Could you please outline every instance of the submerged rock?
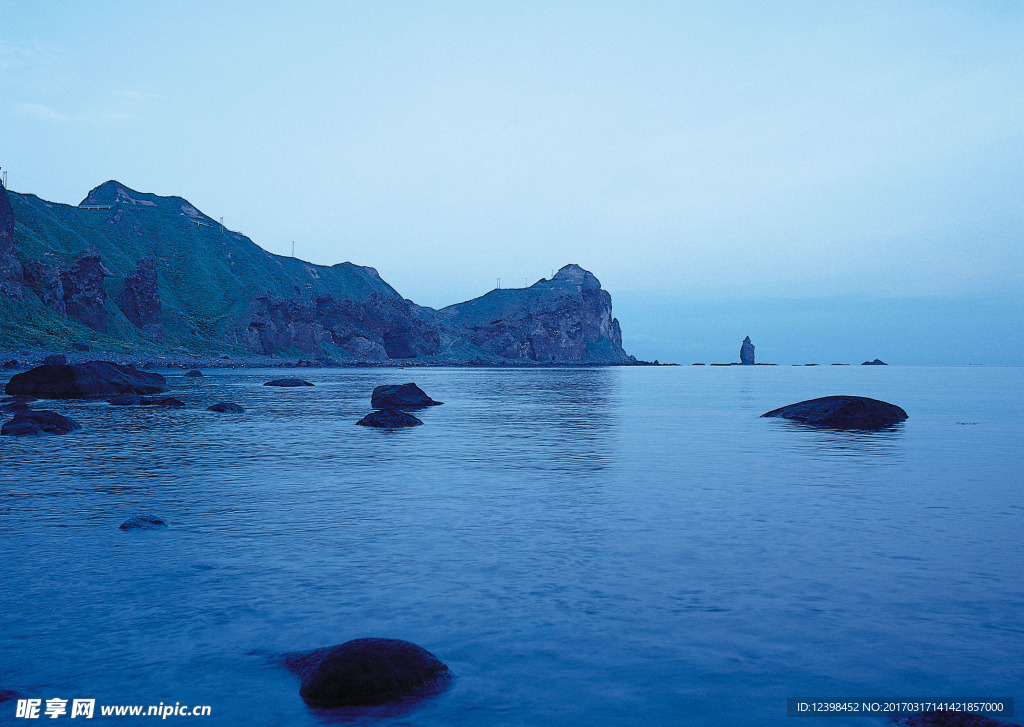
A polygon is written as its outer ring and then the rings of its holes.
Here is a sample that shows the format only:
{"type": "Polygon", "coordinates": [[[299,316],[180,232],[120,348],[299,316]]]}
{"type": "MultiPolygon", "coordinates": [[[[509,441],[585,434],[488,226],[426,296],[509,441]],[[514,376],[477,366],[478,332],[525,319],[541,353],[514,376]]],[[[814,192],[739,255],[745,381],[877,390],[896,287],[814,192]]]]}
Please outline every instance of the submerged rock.
{"type": "Polygon", "coordinates": [[[755,361],[755,348],[748,335],[742,343],[740,351],[740,362],[744,365],[754,365],[755,361]]]}
{"type": "Polygon", "coordinates": [[[879,359],[876,358],[875,360],[871,361],[866,361],[861,364],[863,365],[889,365],[879,359]]]}
{"type": "Polygon", "coordinates": [[[394,428],[421,425],[423,422],[416,417],[402,410],[389,408],[376,410],[367,415],[356,423],[359,425],[381,428],[394,428]]]}
{"type": "Polygon", "coordinates": [[[898,406],[882,401],[864,397],[850,396],[829,396],[797,403],[765,413],[762,417],[778,417],[797,421],[813,426],[836,429],[882,429],[908,419],[907,413],[898,406]]]}
{"type": "Polygon", "coordinates": [[[25,401],[15,400],[7,403],[0,404],[0,412],[4,412],[13,413],[25,411],[30,411],[31,408],[25,401]]]}
{"type": "Polygon", "coordinates": [[[16,369],[21,368],[19,361],[14,359],[4,362],[1,368],[5,370],[12,370],[16,369]]]}
{"type": "Polygon", "coordinates": [[[165,378],[158,374],[140,371],[133,368],[106,361],[91,361],[86,363],[67,365],[42,365],[13,376],[4,389],[7,394],[18,395],[25,394],[43,398],[59,399],[93,397],[109,397],[124,393],[149,394],[159,393],[167,389],[165,378]]]}
{"type": "Polygon", "coordinates": [[[399,385],[384,385],[374,388],[371,397],[371,406],[375,409],[415,409],[438,405],[444,403],[433,400],[413,382],[399,385]]]}
{"type": "Polygon", "coordinates": [[[51,354],[53,355],[46,356],[43,360],[43,364],[48,365],[66,365],[68,361],[66,356],[62,354],[51,354]]]}
{"type": "Polygon", "coordinates": [[[305,380],[294,378],[284,378],[270,381],[265,383],[264,386],[292,387],[313,386],[313,384],[305,380]]]}
{"type": "Polygon", "coordinates": [[[150,514],[134,515],[124,522],[119,527],[120,530],[148,529],[157,529],[167,527],[167,522],[160,517],[150,514]]]}
{"type": "Polygon", "coordinates": [[[200,370],[194,369],[184,374],[184,376],[189,377],[203,377],[204,375],[200,370]]]}
{"type": "Polygon", "coordinates": [[[244,413],[244,408],[237,404],[232,402],[220,402],[209,407],[208,408],[209,411],[224,413],[244,413]]]}
{"type": "Polygon", "coordinates": [[[139,403],[142,405],[157,406],[175,408],[180,408],[185,407],[185,403],[173,397],[142,397],[139,403]]]}
{"type": "Polygon", "coordinates": [[[12,420],[4,424],[0,430],[0,434],[7,436],[36,436],[44,434],[66,434],[81,429],[81,425],[74,420],[52,411],[45,410],[37,411],[18,411],[12,420]]]}
{"type": "Polygon", "coordinates": [[[286,667],[301,678],[299,694],[309,706],[328,708],[335,707],[379,704],[407,697],[429,694],[444,688],[453,678],[449,668],[432,654],[418,645],[402,640],[363,637],[337,646],[285,655],[283,661],[286,667]]]}
{"type": "Polygon", "coordinates": [[[107,400],[110,405],[124,406],[141,405],[141,398],[138,394],[130,393],[118,395],[107,400]]]}

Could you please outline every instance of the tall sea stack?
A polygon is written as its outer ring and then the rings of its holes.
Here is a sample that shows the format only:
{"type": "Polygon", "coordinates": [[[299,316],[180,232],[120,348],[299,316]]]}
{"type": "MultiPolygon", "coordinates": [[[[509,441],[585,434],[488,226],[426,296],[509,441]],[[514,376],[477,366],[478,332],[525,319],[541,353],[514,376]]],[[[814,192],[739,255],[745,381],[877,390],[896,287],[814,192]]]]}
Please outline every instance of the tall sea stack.
{"type": "Polygon", "coordinates": [[[742,365],[754,365],[755,361],[755,348],[748,335],[742,343],[740,351],[740,361],[742,365]]]}

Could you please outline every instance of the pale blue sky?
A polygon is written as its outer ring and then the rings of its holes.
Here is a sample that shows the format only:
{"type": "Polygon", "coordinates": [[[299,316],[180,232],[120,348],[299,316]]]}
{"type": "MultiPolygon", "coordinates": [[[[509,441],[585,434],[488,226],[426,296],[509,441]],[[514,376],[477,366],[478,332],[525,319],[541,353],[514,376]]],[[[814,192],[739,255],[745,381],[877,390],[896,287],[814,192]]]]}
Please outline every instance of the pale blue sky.
{"type": "MultiPolygon", "coordinates": [[[[406,297],[434,308],[477,296],[495,285],[520,286],[573,261],[594,272],[617,301],[628,350],[643,357],[686,361],[694,350],[708,350],[708,360],[736,359],[739,342],[732,330],[705,330],[695,311],[728,310],[735,328],[771,349],[790,331],[814,326],[807,306],[848,327],[867,358],[900,358],[900,342],[949,318],[948,305],[977,305],[953,336],[967,337],[985,363],[1024,363],[1020,335],[983,311],[1021,311],[1024,176],[1024,3],[1012,2],[444,2],[305,2],[31,3],[0,0],[0,160],[12,189],[76,205],[92,187],[113,178],[141,191],[182,196],[272,252],[296,255],[324,265],[347,260],[373,266],[406,297]],[[778,311],[778,318],[751,315],[750,310],[778,311]]],[[[907,363],[962,363],[945,346],[907,363]]],[[[776,359],[807,358],[780,345],[776,359]]]]}

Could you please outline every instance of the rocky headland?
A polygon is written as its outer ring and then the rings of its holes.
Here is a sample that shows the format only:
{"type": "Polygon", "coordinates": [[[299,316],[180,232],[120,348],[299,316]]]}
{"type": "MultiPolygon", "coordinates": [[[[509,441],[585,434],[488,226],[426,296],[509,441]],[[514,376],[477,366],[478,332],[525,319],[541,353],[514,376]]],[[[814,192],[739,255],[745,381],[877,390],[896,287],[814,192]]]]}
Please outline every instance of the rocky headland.
{"type": "Polygon", "coordinates": [[[279,365],[521,365],[638,364],[622,347],[621,328],[612,314],[611,297],[593,274],[573,264],[525,289],[494,290],[473,300],[436,310],[416,305],[399,294],[371,268],[346,262],[327,267],[268,253],[242,234],[227,229],[183,199],[138,192],[114,180],[94,188],[78,206],[59,204],[0,188],[0,339],[0,357],[25,365],[39,361],[38,352],[102,352],[104,359],[141,365],[158,356],[154,366],[279,365]]]}

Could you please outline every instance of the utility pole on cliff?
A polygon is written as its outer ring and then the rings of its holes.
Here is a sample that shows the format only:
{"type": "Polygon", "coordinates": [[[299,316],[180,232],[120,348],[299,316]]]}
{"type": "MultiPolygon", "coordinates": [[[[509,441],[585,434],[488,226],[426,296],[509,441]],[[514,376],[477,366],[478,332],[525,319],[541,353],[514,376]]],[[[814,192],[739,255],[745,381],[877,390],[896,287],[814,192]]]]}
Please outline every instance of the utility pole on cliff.
{"type": "Polygon", "coordinates": [[[295,256],[295,243],[296,242],[292,241],[292,250],[291,257],[294,258],[295,256]]]}
{"type": "Polygon", "coordinates": [[[500,278],[501,277],[497,278],[497,285],[496,289],[500,290],[500,278]]]}

